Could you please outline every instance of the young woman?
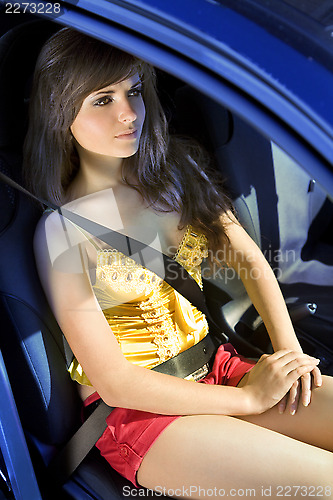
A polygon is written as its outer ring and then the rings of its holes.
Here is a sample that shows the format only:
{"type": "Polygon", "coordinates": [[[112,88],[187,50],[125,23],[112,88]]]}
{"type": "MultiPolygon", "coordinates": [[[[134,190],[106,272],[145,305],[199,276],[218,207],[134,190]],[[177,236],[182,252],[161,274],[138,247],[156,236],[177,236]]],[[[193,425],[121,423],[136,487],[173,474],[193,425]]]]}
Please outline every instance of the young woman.
{"type": "Polygon", "coordinates": [[[87,409],[100,398],[115,409],[107,419],[108,427],[96,445],[111,465],[134,484],[196,498],[206,496],[208,489],[231,491],[252,488],[259,497],[269,488],[273,498],[290,488],[294,497],[317,495],[333,499],[333,420],[333,380],[320,374],[317,360],[303,353],[296,337],[277,283],[263,255],[237,221],[219,183],[206,174],[205,159],[192,146],[168,136],[165,118],[156,94],[152,68],[140,60],[66,27],[54,35],[43,48],[37,64],[31,102],[30,122],[25,147],[25,167],[30,187],[36,194],[107,227],[150,245],[171,256],[185,268],[201,287],[200,264],[209,251],[213,259],[222,249],[227,264],[237,270],[252,301],[265,323],[275,352],[261,357],[257,363],[244,359],[228,344],[219,347],[210,372],[199,382],[190,377],[186,380],[149,369],[188,349],[207,335],[208,325],[204,314],[151,271],[70,222],[58,212],[45,211],[36,230],[35,253],[41,281],[58,322],[75,355],[70,371],[87,409]]]}

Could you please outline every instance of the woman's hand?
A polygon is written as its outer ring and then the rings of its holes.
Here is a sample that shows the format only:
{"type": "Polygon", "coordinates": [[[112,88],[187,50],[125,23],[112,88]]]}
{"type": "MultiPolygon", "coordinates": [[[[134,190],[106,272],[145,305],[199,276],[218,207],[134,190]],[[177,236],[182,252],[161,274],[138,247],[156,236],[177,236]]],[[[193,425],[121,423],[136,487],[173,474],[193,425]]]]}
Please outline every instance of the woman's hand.
{"type": "Polygon", "coordinates": [[[300,401],[300,399],[304,407],[308,406],[311,400],[311,392],[312,382],[316,387],[320,387],[322,384],[322,377],[319,369],[316,365],[311,372],[305,374],[299,379],[295,381],[290,390],[279,403],[279,413],[282,414],[287,410],[293,416],[296,412],[300,401]]]}
{"type": "Polygon", "coordinates": [[[243,388],[249,396],[255,413],[259,414],[269,409],[281,401],[292,388],[296,388],[296,383],[300,378],[310,374],[310,372],[314,371],[319,361],[318,359],[311,357],[298,351],[280,350],[271,355],[264,354],[250,372],[246,384],[243,388]]]}
{"type": "MultiPolygon", "coordinates": [[[[300,403],[304,406],[308,406],[311,400],[311,394],[312,384],[316,387],[320,387],[322,384],[322,377],[319,368],[316,366],[310,373],[306,373],[295,382],[286,396],[279,402],[279,413],[283,413],[287,410],[291,415],[295,414],[300,403]]],[[[290,339],[287,344],[282,346],[277,341],[276,350],[285,349],[303,353],[303,351],[294,331],[293,329],[290,333],[290,339]]]]}

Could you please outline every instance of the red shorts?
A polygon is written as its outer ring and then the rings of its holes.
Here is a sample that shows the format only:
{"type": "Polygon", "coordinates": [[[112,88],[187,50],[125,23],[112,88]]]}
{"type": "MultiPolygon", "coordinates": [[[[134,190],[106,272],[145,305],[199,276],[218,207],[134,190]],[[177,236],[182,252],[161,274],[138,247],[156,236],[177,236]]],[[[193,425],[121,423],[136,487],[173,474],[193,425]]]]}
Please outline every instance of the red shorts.
{"type": "MultiPolygon", "coordinates": [[[[114,469],[138,487],[136,480],[136,474],[145,455],[155,441],[167,426],[180,417],[179,415],[163,415],[135,410],[115,408],[107,418],[107,428],[96,444],[102,455],[114,469]]],[[[241,379],[253,366],[255,362],[247,359],[237,353],[231,344],[222,344],[216,354],[212,370],[200,383],[236,386],[241,379]]],[[[84,407],[99,399],[99,395],[95,392],[84,401],[84,407]]]]}

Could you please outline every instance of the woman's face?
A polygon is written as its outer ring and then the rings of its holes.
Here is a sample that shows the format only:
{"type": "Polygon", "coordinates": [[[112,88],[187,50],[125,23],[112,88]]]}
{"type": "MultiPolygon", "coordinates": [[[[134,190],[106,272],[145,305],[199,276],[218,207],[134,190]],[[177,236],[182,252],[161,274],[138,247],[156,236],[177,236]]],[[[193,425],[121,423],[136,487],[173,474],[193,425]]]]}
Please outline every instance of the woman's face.
{"type": "Polygon", "coordinates": [[[137,74],[132,77],[94,92],[86,97],[78,114],[70,128],[73,135],[79,145],[78,152],[82,148],[92,153],[118,158],[128,158],[137,152],[145,116],[145,108],[142,96],[142,82],[137,74]]]}

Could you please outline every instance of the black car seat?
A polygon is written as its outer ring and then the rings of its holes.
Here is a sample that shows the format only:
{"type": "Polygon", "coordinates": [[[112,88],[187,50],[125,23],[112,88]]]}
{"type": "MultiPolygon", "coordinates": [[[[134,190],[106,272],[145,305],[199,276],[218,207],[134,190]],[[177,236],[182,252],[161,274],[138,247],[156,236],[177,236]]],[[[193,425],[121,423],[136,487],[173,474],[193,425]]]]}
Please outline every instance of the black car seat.
{"type": "MultiPolygon", "coordinates": [[[[172,124],[179,133],[188,133],[202,143],[215,158],[215,165],[226,181],[227,188],[234,202],[240,221],[263,252],[275,273],[291,313],[296,331],[305,351],[320,357],[322,373],[333,373],[333,205],[324,192],[308,174],[280,148],[239,117],[230,113],[210,98],[186,86],[178,89],[175,96],[176,118],[172,124]]],[[[242,341],[259,342],[264,351],[269,347],[264,330],[240,280],[231,269],[223,269],[210,278],[208,272],[205,282],[208,299],[217,319],[225,320],[229,327],[228,332],[233,342],[241,347],[242,341]],[[226,303],[221,309],[221,301],[226,303]]]]}
{"type": "MultiPolygon", "coordinates": [[[[109,467],[94,448],[71,477],[60,490],[45,476],[46,465],[81,424],[81,404],[74,384],[71,380],[66,368],[66,343],[49,307],[41,287],[35,265],[32,244],[35,227],[41,213],[41,208],[27,197],[0,181],[0,313],[1,317],[0,348],[4,358],[19,415],[29,447],[34,467],[43,499],[107,500],[124,498],[123,487],[130,491],[132,485],[109,467]]],[[[36,21],[16,26],[0,39],[0,170],[20,183],[21,152],[26,126],[26,100],[36,58],[41,46],[56,28],[52,23],[36,21]]],[[[1,422],[1,427],[6,427],[6,422],[1,422]]],[[[18,469],[13,474],[21,474],[18,469]]]]}

